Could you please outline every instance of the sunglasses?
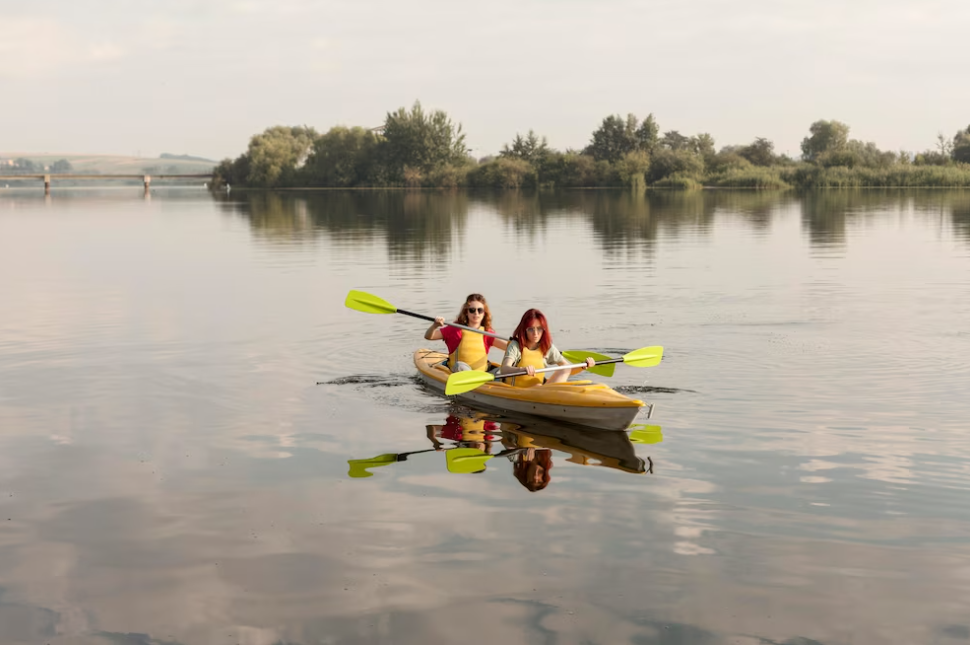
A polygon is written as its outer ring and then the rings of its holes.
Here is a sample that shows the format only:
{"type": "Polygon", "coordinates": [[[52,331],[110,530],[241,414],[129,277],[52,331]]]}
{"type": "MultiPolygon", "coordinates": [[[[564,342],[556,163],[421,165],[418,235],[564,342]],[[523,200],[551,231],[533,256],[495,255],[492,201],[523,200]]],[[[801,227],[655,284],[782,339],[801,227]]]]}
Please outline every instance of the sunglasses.
{"type": "Polygon", "coordinates": [[[544,329],[541,327],[527,327],[526,330],[528,332],[539,334],[544,332],[544,329]]]}
{"type": "Polygon", "coordinates": [[[476,313],[481,314],[485,313],[485,309],[481,307],[476,308],[474,307],[466,307],[466,312],[470,314],[476,313]]]}

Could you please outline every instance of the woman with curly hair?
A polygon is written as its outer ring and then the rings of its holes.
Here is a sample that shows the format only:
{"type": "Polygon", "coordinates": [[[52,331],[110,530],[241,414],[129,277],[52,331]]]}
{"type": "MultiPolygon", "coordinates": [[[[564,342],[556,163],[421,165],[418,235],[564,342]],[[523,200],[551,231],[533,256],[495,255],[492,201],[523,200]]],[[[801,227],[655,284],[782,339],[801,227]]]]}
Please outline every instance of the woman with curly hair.
{"type": "MultiPolygon", "coordinates": [[[[462,329],[448,325],[443,317],[437,317],[424,335],[426,340],[444,340],[447,346],[449,355],[447,363],[452,372],[467,370],[488,371],[488,351],[493,346],[503,350],[507,348],[508,341],[470,332],[465,333],[462,329]]],[[[492,317],[485,296],[474,293],[469,295],[454,321],[456,323],[495,334],[492,328],[492,317]]]]}

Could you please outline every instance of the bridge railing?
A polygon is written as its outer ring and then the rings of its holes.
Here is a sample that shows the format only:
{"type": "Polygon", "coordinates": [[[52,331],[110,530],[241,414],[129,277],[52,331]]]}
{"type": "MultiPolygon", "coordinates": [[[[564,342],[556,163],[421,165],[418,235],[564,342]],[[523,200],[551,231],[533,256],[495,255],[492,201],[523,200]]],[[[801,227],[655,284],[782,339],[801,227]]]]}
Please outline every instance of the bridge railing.
{"type": "Polygon", "coordinates": [[[151,179],[211,179],[211,173],[201,174],[157,174],[153,175],[145,174],[85,174],[81,173],[75,174],[36,174],[0,175],[0,181],[15,181],[29,179],[44,181],[45,194],[50,192],[52,177],[61,180],[94,180],[117,179],[136,179],[142,181],[146,192],[150,189],[151,179]]]}

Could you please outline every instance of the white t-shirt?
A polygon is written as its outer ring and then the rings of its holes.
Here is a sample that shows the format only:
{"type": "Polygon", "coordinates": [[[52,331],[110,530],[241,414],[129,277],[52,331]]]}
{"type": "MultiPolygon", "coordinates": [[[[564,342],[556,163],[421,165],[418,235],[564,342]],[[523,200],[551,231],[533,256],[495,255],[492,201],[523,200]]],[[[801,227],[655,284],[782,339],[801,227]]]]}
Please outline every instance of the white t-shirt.
{"type": "MultiPolygon", "coordinates": [[[[507,348],[503,360],[503,365],[510,357],[512,360],[512,366],[516,366],[521,359],[522,355],[518,341],[514,340],[509,340],[507,348]]],[[[564,360],[562,354],[553,344],[543,357],[546,367],[558,365],[564,360]]]]}

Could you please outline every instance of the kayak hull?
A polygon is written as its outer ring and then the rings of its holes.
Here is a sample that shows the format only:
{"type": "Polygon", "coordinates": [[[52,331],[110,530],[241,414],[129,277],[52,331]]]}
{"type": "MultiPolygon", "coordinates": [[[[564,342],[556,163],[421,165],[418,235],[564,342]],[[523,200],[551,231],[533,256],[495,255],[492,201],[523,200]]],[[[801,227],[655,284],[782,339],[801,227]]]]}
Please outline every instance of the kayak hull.
{"type": "MultiPolygon", "coordinates": [[[[645,405],[642,401],[622,395],[606,385],[587,381],[569,381],[565,383],[529,388],[513,387],[500,379],[464,393],[449,398],[476,407],[548,418],[603,430],[622,430],[627,428],[645,405]]],[[[443,394],[450,371],[440,364],[448,357],[445,353],[421,348],[414,353],[414,362],[423,383],[443,394]]]]}

